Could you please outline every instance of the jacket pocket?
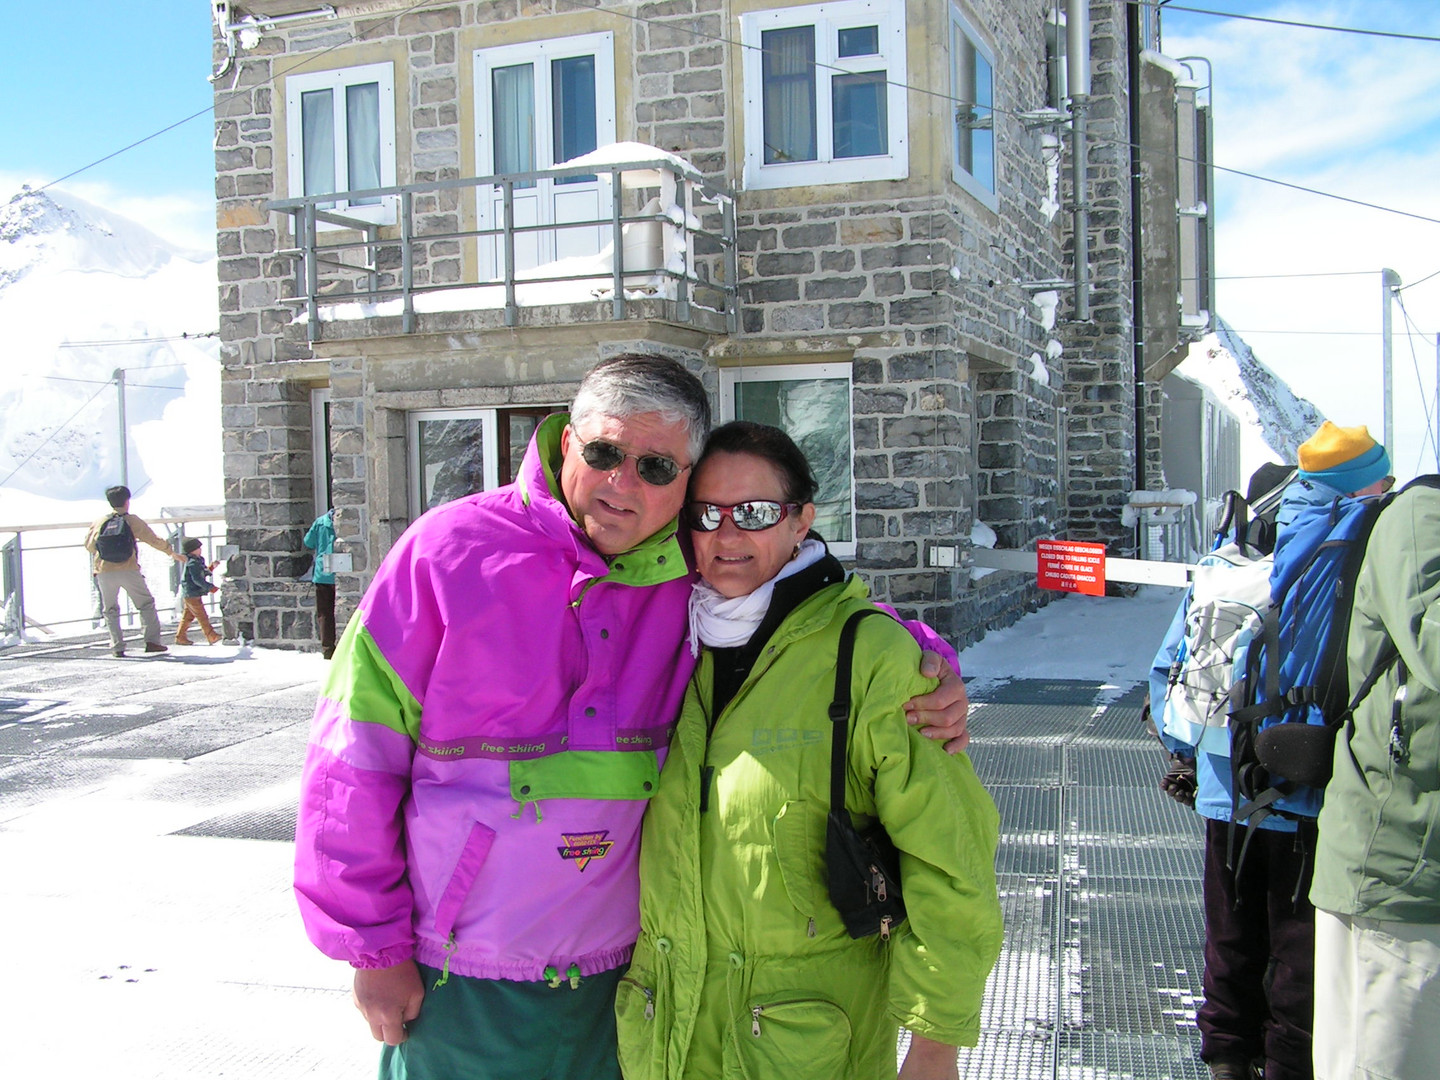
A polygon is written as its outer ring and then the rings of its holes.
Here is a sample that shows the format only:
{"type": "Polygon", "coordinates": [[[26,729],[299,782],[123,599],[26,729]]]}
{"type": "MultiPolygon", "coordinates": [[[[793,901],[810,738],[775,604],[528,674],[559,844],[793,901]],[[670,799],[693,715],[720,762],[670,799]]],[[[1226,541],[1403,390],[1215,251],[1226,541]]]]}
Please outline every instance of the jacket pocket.
{"type": "Polygon", "coordinates": [[[435,927],[442,938],[448,939],[453,929],[461,908],[484,864],[495,839],[495,830],[477,821],[472,827],[450,879],[436,907],[435,927]]]}
{"type": "Polygon", "coordinates": [[[626,1080],[647,1080],[652,1076],[663,1075],[663,1068],[657,1068],[657,1058],[663,1054],[662,1025],[656,1021],[656,980],[651,974],[633,966],[620,980],[617,987],[615,1008],[618,1040],[618,1054],[622,1072],[626,1080]]]}
{"type": "Polygon", "coordinates": [[[781,878],[787,895],[798,913],[810,919],[829,907],[828,896],[824,893],[825,871],[823,855],[825,844],[825,818],[804,801],[790,801],[783,806],[773,822],[774,845],[781,878]]]}
{"type": "Polygon", "coordinates": [[[748,1080],[801,1080],[805,1078],[837,1078],[849,1075],[851,1025],[844,1009],[824,999],[798,998],[756,1000],[736,1022],[735,1044],[743,1076],[748,1080]]]}

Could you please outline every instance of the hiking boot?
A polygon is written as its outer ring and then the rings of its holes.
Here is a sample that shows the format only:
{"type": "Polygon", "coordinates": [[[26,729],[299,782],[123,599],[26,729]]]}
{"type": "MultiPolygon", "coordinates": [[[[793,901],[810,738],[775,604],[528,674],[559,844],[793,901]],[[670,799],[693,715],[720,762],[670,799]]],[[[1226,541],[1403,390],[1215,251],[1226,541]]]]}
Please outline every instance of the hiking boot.
{"type": "Polygon", "coordinates": [[[116,647],[111,650],[111,655],[116,658],[123,658],[125,655],[125,649],[122,647],[116,647]]]}
{"type": "Polygon", "coordinates": [[[215,644],[221,640],[222,636],[219,632],[215,632],[206,633],[207,643],[211,645],[215,644]]]}
{"type": "Polygon", "coordinates": [[[168,652],[168,648],[164,644],[147,642],[144,648],[145,653],[163,653],[168,652]]]}
{"type": "Polygon", "coordinates": [[[177,635],[174,640],[174,644],[184,646],[189,646],[194,644],[192,640],[187,636],[181,636],[177,635]]]}
{"type": "Polygon", "coordinates": [[[1263,1067],[1258,1071],[1251,1062],[1241,1059],[1219,1059],[1209,1063],[1211,1080],[1256,1080],[1263,1075],[1263,1067]]]}

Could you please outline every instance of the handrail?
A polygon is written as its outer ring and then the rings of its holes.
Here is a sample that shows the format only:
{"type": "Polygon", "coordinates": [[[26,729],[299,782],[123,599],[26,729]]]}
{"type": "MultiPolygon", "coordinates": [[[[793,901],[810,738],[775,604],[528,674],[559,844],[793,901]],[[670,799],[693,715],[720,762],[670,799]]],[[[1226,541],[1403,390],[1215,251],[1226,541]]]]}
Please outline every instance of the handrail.
{"type": "MultiPolygon", "coordinates": [[[[738,329],[737,232],[734,198],[683,162],[657,157],[294,197],[268,201],[266,209],[291,215],[296,245],[276,254],[296,260],[296,295],[280,302],[305,309],[310,341],[322,338],[321,311],[345,304],[401,298],[402,333],[415,332],[416,296],[473,288],[503,288],[504,325],[518,325],[522,286],[607,281],[612,319],[623,320],[627,316],[628,291],[639,274],[673,306],[674,317],[688,323],[695,305],[723,316],[728,333],[738,329]],[[608,175],[612,196],[609,216],[541,224],[516,224],[515,192],[537,181],[608,175]],[[598,264],[573,273],[546,273],[549,263],[517,271],[516,238],[522,235],[558,234],[583,228],[610,232],[609,266],[598,264]],[[497,226],[420,234],[416,229],[415,197],[439,192],[498,188],[502,222],[497,226]],[[415,283],[416,245],[453,241],[484,243],[493,238],[496,275],[473,280],[415,283]],[[660,265],[625,268],[625,227],[652,222],[662,230],[660,265]],[[657,213],[623,213],[622,199],[626,174],[655,174],[630,190],[659,189],[670,204],[657,213]],[[385,226],[332,208],[336,204],[395,199],[397,224],[385,226]],[[400,250],[398,280],[381,285],[381,248],[400,250]],[[363,234],[322,243],[320,222],[363,234]],[[718,209],[720,216],[719,230],[705,228],[698,219],[702,204],[718,209]],[[719,258],[715,280],[700,276],[697,261],[712,257],[719,258]],[[715,246],[697,259],[693,241],[698,235],[715,246]],[[350,262],[341,256],[348,249],[360,249],[364,261],[350,262]],[[323,292],[336,281],[350,281],[349,288],[323,292]],[[322,281],[321,268],[339,272],[322,281]]],[[[426,216],[458,213],[456,207],[425,209],[426,216]]],[[[551,293],[536,304],[557,303],[551,293]]]]}

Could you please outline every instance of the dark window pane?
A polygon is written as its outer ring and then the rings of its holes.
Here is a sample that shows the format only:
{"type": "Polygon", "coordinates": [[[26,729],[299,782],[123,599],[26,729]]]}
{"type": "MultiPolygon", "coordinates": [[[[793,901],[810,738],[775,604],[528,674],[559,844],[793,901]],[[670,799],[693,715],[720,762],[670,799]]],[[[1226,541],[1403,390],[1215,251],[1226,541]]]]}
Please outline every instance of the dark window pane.
{"type": "Polygon", "coordinates": [[[818,484],[814,528],[830,543],[853,542],[851,423],[850,385],[844,378],[814,379],[746,382],[735,385],[735,417],[779,427],[791,437],[807,458],[818,484]]]}
{"type": "Polygon", "coordinates": [[[764,152],[763,161],[767,164],[817,160],[816,120],[815,39],[813,27],[786,28],[762,33],[762,80],[764,152]]]}
{"type": "MultiPolygon", "coordinates": [[[[554,60],[551,65],[554,163],[559,164],[597,149],[595,58],[591,55],[554,60]]],[[[561,179],[556,183],[575,183],[593,181],[596,177],[589,175],[561,179]]]]}
{"type": "Polygon", "coordinates": [[[842,58],[847,57],[879,55],[879,42],[878,26],[867,26],[838,30],[838,56],[842,58]]]}
{"type": "Polygon", "coordinates": [[[482,419],[421,420],[419,424],[419,444],[417,448],[420,464],[421,490],[420,495],[425,510],[484,489],[484,431],[482,419]]]}
{"type": "Polygon", "coordinates": [[[887,88],[885,71],[861,74],[835,76],[832,81],[832,95],[834,134],[834,156],[838,159],[888,154],[887,88]]]}

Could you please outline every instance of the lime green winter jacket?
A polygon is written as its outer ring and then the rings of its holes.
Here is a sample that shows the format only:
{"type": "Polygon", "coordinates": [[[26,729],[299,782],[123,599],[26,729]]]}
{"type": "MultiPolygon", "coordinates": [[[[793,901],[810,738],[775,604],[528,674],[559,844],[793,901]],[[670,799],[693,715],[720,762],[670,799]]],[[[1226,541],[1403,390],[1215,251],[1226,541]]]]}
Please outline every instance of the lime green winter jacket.
{"type": "Polygon", "coordinates": [[[827,895],[824,860],[831,738],[827,708],[832,695],[839,632],[848,614],[869,606],[864,585],[853,579],[824,588],[800,603],[778,627],[739,690],[718,718],[710,716],[713,662],[705,654],[688,688],[677,733],[645,820],[641,850],[641,935],[617,999],[620,1058],[626,1080],[722,1078],[729,1080],[828,1080],[894,1078],[897,1024],[954,1046],[976,1043],[985,981],[999,953],[1003,929],[993,868],[999,816],[965,755],[951,756],[905,723],[902,703],[936,685],[918,675],[919,649],[906,630],[889,618],[869,617],[858,625],[852,679],[853,700],[846,805],[859,826],[880,819],[898,848],[908,919],[888,938],[850,939],[827,895]]]}

